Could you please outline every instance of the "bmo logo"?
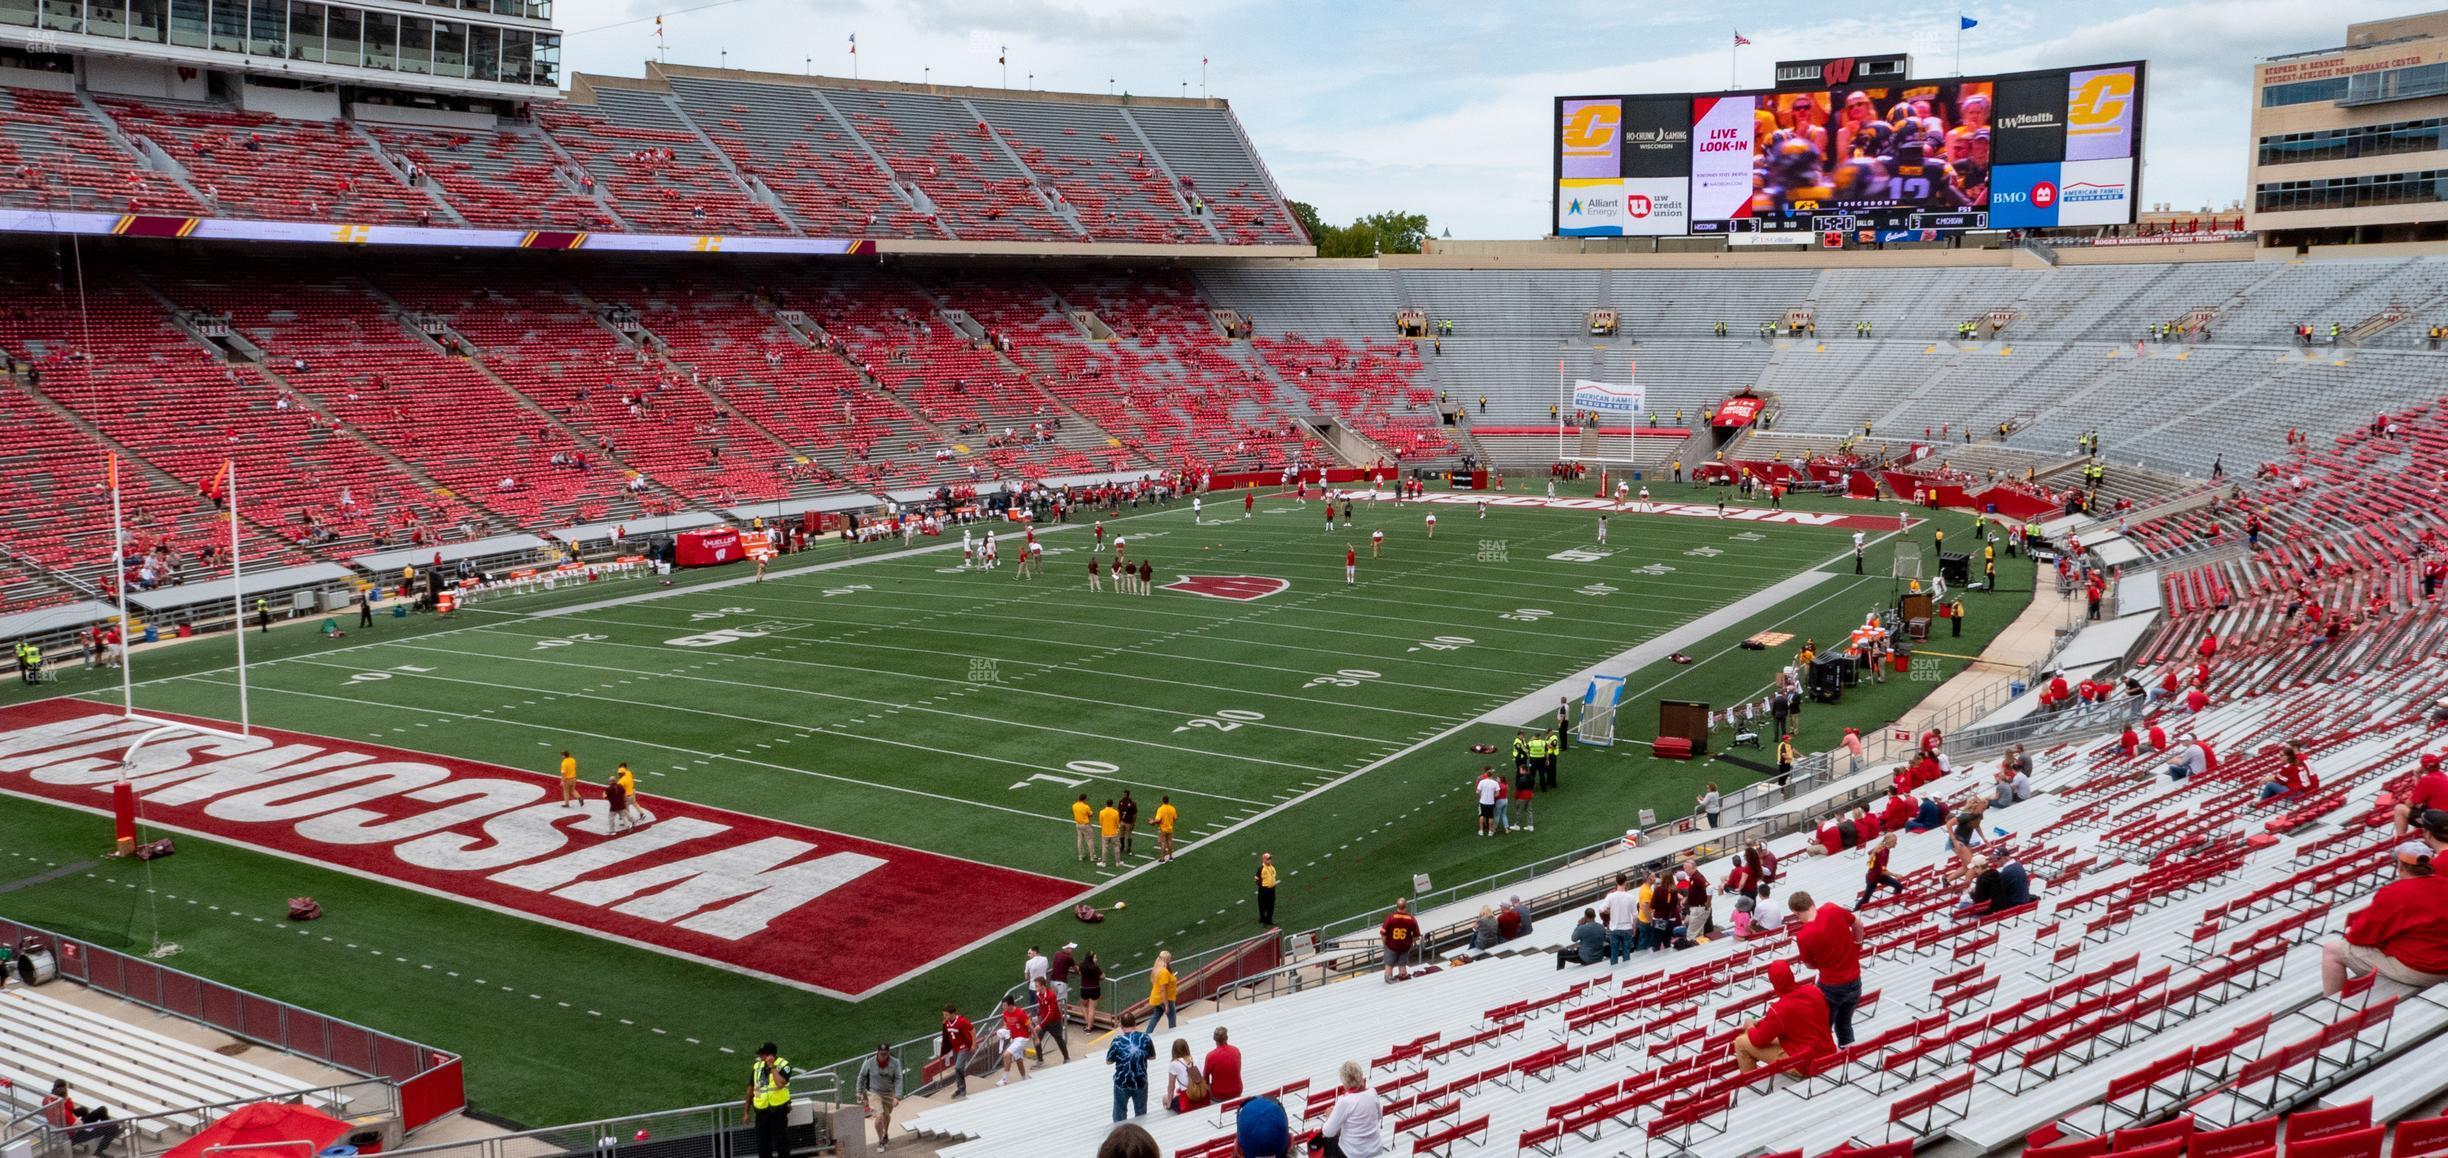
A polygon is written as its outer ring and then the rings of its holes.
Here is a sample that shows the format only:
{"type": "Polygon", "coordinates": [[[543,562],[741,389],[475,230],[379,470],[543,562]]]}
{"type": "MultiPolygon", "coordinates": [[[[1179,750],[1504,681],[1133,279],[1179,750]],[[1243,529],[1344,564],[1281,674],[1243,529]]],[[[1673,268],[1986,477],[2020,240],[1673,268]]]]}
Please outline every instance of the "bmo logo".
{"type": "Polygon", "coordinates": [[[2058,200],[2058,188],[2053,182],[2042,181],[2035,184],[2030,192],[2030,202],[2036,208],[2045,209],[2054,208],[2058,200]]]}
{"type": "Polygon", "coordinates": [[[1627,216],[1636,219],[1645,219],[1652,214],[1654,207],[1650,197],[1640,194],[1627,195],[1625,206],[1627,216]]]}

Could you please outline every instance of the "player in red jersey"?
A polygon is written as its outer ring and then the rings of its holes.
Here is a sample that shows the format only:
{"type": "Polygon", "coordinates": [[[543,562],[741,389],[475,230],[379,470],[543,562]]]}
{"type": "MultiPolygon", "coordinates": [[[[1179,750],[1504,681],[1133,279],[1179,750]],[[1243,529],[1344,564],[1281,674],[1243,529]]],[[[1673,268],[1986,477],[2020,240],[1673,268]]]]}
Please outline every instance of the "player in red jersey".
{"type": "Polygon", "coordinates": [[[1244,518],[1247,519],[1251,517],[1254,506],[1254,489],[1245,489],[1244,504],[1244,518]]]}
{"type": "Polygon", "coordinates": [[[1104,542],[1105,531],[1100,520],[1095,525],[1093,531],[1095,542],[1094,550],[1101,550],[1104,542]]]}
{"type": "Polygon", "coordinates": [[[1346,585],[1356,583],[1357,558],[1356,548],[1347,545],[1346,561],[1346,585]]]}

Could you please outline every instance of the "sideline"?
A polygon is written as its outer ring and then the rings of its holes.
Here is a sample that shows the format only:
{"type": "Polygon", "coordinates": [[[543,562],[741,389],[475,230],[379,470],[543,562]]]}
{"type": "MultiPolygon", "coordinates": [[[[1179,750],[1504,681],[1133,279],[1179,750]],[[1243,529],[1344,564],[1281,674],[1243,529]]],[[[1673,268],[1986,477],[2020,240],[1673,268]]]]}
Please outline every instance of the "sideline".
{"type": "MultiPolygon", "coordinates": [[[[528,614],[528,618],[545,619],[608,609],[672,597],[716,591],[761,582],[760,577],[752,573],[729,579],[658,589],[649,592],[536,611],[528,614]]],[[[873,563],[888,562],[959,549],[958,541],[946,541],[836,560],[787,569],[769,569],[763,579],[785,579],[873,563]]],[[[1036,528],[1047,538],[1065,531],[1085,532],[1099,520],[1093,518],[1086,522],[1064,522],[1036,528]]],[[[1180,511],[1172,499],[1165,504],[1136,514],[1114,516],[1116,524],[1180,511]]]]}

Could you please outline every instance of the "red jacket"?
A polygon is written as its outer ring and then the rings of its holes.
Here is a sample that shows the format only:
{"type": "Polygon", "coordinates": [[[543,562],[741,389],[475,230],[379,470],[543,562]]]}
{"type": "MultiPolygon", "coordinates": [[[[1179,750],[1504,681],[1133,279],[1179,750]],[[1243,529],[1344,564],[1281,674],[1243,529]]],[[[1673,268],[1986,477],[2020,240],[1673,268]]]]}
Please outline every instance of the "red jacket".
{"type": "Polygon", "coordinates": [[[1789,1059],[1808,1060],[1835,1053],[1835,1043],[1831,1033],[1829,1009],[1825,998],[1815,984],[1797,984],[1778,996],[1748,1035],[1754,1046],[1781,1045],[1789,1059]]]}
{"type": "Polygon", "coordinates": [[[1814,916],[1795,936],[1797,955],[1802,963],[1817,972],[1819,984],[1837,986],[1860,982],[1860,946],[1854,933],[1852,912],[1840,905],[1830,902],[1821,904],[1814,916]]]}
{"type": "Polygon", "coordinates": [[[2407,877],[2391,882],[2374,893],[2368,906],[2348,916],[2344,938],[2349,944],[2378,949],[2409,968],[2423,973],[2448,974],[2448,877],[2407,877]]]}
{"type": "Polygon", "coordinates": [[[1882,829],[1898,829],[1913,817],[1917,806],[1910,796],[1902,794],[1891,794],[1880,815],[1882,829]]]}

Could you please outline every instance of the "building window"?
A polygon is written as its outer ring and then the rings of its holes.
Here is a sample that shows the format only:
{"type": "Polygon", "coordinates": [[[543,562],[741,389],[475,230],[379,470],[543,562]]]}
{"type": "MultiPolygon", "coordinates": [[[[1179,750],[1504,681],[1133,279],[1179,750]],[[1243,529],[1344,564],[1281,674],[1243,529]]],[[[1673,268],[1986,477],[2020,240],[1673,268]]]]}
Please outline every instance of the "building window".
{"type": "Polygon", "coordinates": [[[434,23],[431,19],[423,17],[403,17],[401,21],[399,66],[404,73],[429,74],[432,70],[432,46],[434,23]]]}
{"type": "Polygon", "coordinates": [[[318,63],[324,61],[324,7],[320,4],[299,0],[289,6],[289,52],[293,59],[318,63]]]}
{"type": "Polygon", "coordinates": [[[501,44],[502,30],[496,27],[478,24],[469,26],[470,77],[479,81],[496,82],[504,79],[501,75],[501,44]]]}
{"type": "Polygon", "coordinates": [[[356,66],[361,65],[363,50],[362,34],[363,28],[362,13],[356,9],[335,6],[328,8],[326,62],[333,65],[356,66]]]}
{"type": "Polygon", "coordinates": [[[434,44],[434,71],[436,75],[453,78],[464,78],[468,76],[468,26],[461,21],[436,21],[434,44]]]}
{"type": "Polygon", "coordinates": [[[37,0],[0,0],[0,25],[23,27],[33,27],[38,23],[39,9],[37,0]]]}
{"type": "Polygon", "coordinates": [[[2447,147],[2448,118],[2432,118],[2347,129],[2289,134],[2261,138],[2258,143],[2258,161],[2262,166],[2433,151],[2447,147]]]}
{"type": "Polygon", "coordinates": [[[168,5],[166,0],[128,0],[128,39],[148,43],[160,43],[165,39],[168,17],[168,5]]]}
{"type": "Polygon", "coordinates": [[[287,29],[285,0],[252,0],[249,24],[250,52],[255,55],[278,59],[286,57],[285,39],[287,29]]]}
{"type": "Polygon", "coordinates": [[[2346,78],[2325,79],[2267,86],[2262,91],[2261,107],[2274,107],[2323,102],[2333,103],[2346,97],[2347,91],[2346,78]]]}
{"type": "MultiPolygon", "coordinates": [[[[82,32],[88,30],[82,18],[83,5],[79,0],[46,0],[41,5],[40,12],[41,26],[47,29],[62,32],[82,32]]],[[[117,36],[124,35],[124,27],[114,27],[106,34],[117,36]]],[[[106,13],[97,13],[97,23],[108,17],[106,13]]]]}
{"type": "Polygon", "coordinates": [[[507,29],[503,31],[503,48],[500,80],[505,83],[525,85],[531,83],[531,71],[534,43],[534,34],[525,30],[507,29]]]}
{"type": "Polygon", "coordinates": [[[207,0],[171,0],[169,42],[175,46],[202,48],[206,45],[209,20],[209,5],[207,0]]]}
{"type": "Polygon", "coordinates": [[[2255,189],[2255,208],[2261,212],[2310,212],[2414,204],[2448,203],[2448,169],[2416,172],[2261,184],[2255,189]]]}
{"type": "Polygon", "coordinates": [[[535,63],[531,84],[557,87],[560,51],[559,33],[538,33],[536,38],[535,63]]]}
{"type": "Polygon", "coordinates": [[[246,27],[250,0],[211,0],[211,14],[212,48],[218,51],[241,54],[246,51],[246,27]]]}
{"type": "Polygon", "coordinates": [[[398,68],[399,18],[390,13],[368,10],[364,14],[364,67],[390,70],[398,68]]]}
{"type": "Polygon", "coordinates": [[[2344,103],[2359,104],[2411,99],[2448,93],[2448,63],[2435,63],[2354,75],[2348,79],[2344,103]]]}

